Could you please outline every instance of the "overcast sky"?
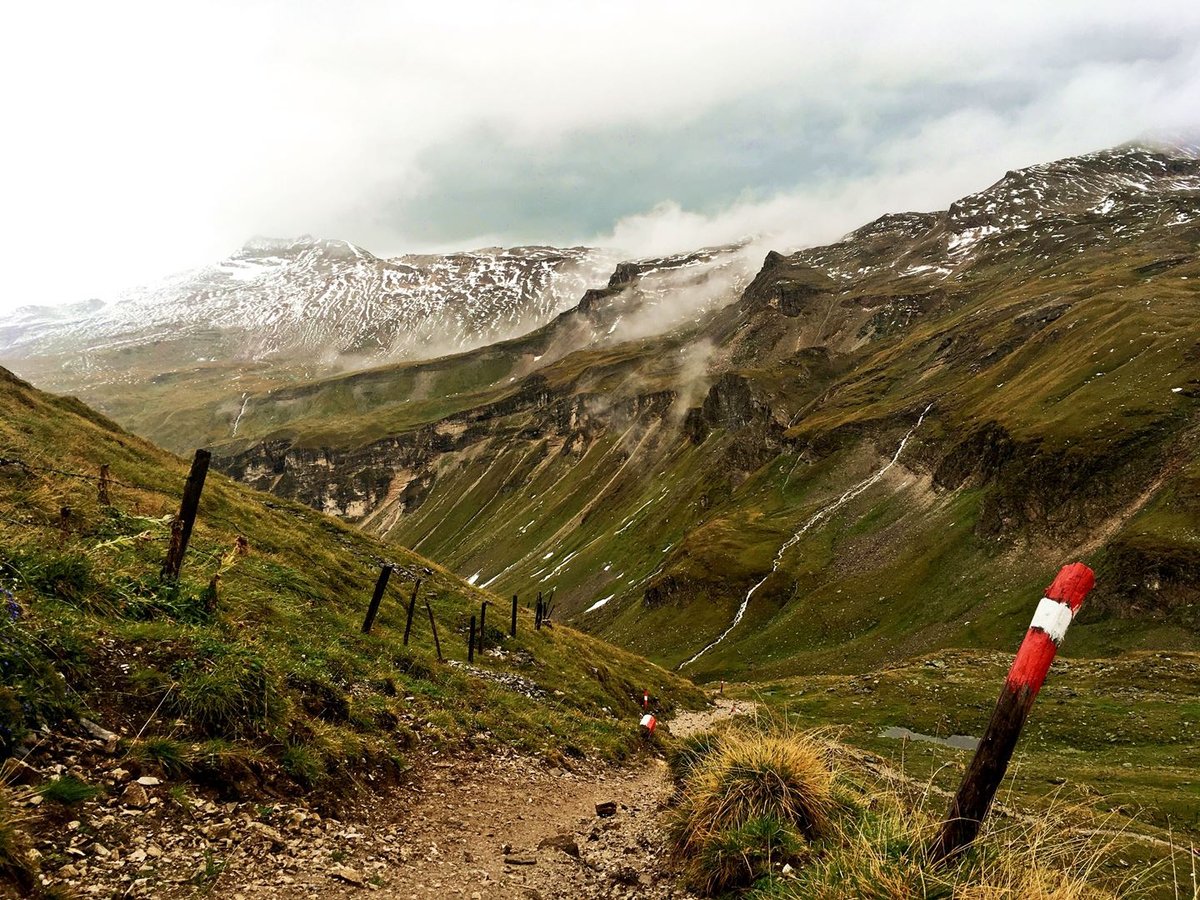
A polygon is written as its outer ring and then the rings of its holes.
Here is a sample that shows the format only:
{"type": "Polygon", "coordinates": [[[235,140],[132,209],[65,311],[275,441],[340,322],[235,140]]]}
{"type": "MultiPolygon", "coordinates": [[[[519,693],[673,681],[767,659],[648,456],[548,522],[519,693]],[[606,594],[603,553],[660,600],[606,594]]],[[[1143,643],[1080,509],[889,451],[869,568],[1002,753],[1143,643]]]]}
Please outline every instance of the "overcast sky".
{"type": "Polygon", "coordinates": [[[227,255],[251,235],[344,237],[378,254],[496,244],[601,242],[646,255],[766,232],[781,248],[830,239],[885,211],[939,208],[1017,167],[1122,142],[1148,133],[1200,135],[1200,2],[875,3],[453,2],[89,3],[28,3],[7,6],[0,50],[4,117],[1,155],[4,262],[0,309],[100,296],[227,255]]]}

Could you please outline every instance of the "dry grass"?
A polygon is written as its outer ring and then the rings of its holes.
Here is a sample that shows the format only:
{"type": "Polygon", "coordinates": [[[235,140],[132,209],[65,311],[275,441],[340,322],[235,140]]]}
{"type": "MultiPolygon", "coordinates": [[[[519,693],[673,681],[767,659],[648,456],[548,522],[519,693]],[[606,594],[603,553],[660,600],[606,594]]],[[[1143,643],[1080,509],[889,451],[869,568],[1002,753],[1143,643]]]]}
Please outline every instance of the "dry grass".
{"type": "Polygon", "coordinates": [[[692,772],[685,794],[684,848],[703,842],[714,833],[743,826],[752,820],[771,817],[794,826],[811,839],[818,836],[828,829],[832,796],[832,775],[824,748],[818,742],[802,735],[760,734],[735,732],[727,735],[710,755],[692,772]]]}
{"type": "Polygon", "coordinates": [[[35,868],[28,855],[30,844],[24,830],[31,820],[14,805],[10,787],[0,778],[0,896],[6,887],[17,890],[21,896],[32,896],[37,887],[35,868]]]}
{"type": "MultiPolygon", "coordinates": [[[[1103,874],[1102,864],[1120,852],[1122,832],[1097,825],[1094,814],[1064,802],[1038,818],[992,816],[971,852],[950,868],[933,865],[926,854],[944,812],[945,799],[834,739],[829,732],[797,732],[777,723],[756,723],[686,740],[673,761],[681,782],[675,844],[695,888],[711,896],[741,889],[746,897],[797,900],[1105,900],[1117,897],[1150,896],[1132,876],[1119,884],[1103,874]]],[[[1188,878],[1188,864],[1183,864],[1175,878],[1177,898],[1200,899],[1188,878]]]]}
{"type": "Polygon", "coordinates": [[[728,730],[719,737],[690,751],[681,807],[676,829],[678,853],[692,861],[693,882],[709,893],[751,883],[757,875],[796,855],[805,840],[812,840],[829,831],[833,803],[832,776],[826,746],[811,736],[793,733],[728,730]]]}

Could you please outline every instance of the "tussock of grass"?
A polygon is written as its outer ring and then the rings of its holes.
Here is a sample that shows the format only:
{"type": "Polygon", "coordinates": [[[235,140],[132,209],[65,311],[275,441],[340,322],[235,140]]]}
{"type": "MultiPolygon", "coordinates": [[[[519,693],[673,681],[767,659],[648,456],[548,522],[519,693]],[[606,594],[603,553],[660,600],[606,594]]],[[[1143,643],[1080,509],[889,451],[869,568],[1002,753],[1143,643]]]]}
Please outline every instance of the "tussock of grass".
{"type": "Polygon", "coordinates": [[[804,838],[814,839],[828,830],[832,805],[832,774],[823,746],[807,735],[732,730],[707,744],[708,753],[701,755],[702,741],[692,741],[690,770],[685,779],[677,831],[678,852],[696,860],[693,871],[696,883],[709,891],[721,891],[750,881],[777,858],[791,856],[804,838]]]}
{"type": "Polygon", "coordinates": [[[1132,886],[1106,884],[1098,874],[1101,861],[1113,850],[1113,836],[1103,840],[1069,825],[1076,810],[1063,809],[1035,821],[990,819],[973,849],[950,868],[932,865],[926,852],[939,825],[944,803],[926,804],[928,794],[821,732],[800,733],[770,724],[732,727],[722,732],[689,737],[672,751],[672,765],[681,782],[675,832],[676,848],[695,888],[711,896],[740,891],[747,897],[822,900],[1103,900],[1119,896],[1139,896],[1132,886]]]}
{"type": "Polygon", "coordinates": [[[46,800],[67,805],[74,805],[93,798],[99,795],[103,790],[86,782],[73,775],[65,775],[48,781],[37,789],[46,800]]]}

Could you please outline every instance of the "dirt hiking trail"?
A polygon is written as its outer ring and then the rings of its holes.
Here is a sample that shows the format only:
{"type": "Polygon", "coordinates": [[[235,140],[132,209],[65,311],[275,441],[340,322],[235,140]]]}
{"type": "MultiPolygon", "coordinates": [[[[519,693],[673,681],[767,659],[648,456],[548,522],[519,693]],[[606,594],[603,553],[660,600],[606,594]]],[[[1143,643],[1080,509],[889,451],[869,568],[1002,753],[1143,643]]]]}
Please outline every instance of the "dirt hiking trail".
{"type": "MultiPolygon", "coordinates": [[[[665,762],[646,753],[624,767],[568,771],[512,754],[477,760],[431,761],[408,786],[379,797],[370,807],[356,811],[352,825],[308,813],[308,818],[270,842],[250,842],[234,847],[223,870],[207,885],[211,895],[246,900],[277,898],[373,896],[383,898],[461,897],[533,900],[559,898],[692,898],[680,885],[669,855],[662,819],[673,789],[665,762]]],[[[670,723],[671,732],[680,737],[730,717],[732,703],[717,697],[718,704],[704,711],[683,713],[670,723]]]]}

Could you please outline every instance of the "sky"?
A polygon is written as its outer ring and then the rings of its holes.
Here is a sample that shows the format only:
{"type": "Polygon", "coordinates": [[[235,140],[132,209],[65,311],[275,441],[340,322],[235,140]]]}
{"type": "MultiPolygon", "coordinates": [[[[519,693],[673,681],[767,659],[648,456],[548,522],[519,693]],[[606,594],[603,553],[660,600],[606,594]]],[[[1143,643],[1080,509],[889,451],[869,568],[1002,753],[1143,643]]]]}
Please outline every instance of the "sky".
{"type": "Polygon", "coordinates": [[[218,261],[254,235],[340,237],[379,255],[524,243],[608,245],[635,257],[757,236],[782,250],[827,241],[887,211],[942,208],[1015,168],[1148,136],[1193,139],[1200,134],[1200,4],[1193,2],[826,3],[522,2],[280,2],[24,3],[6,11],[0,50],[3,118],[0,315],[22,305],[104,298],[182,269],[218,261]]]}

